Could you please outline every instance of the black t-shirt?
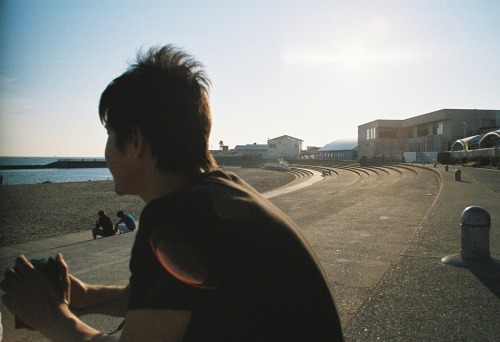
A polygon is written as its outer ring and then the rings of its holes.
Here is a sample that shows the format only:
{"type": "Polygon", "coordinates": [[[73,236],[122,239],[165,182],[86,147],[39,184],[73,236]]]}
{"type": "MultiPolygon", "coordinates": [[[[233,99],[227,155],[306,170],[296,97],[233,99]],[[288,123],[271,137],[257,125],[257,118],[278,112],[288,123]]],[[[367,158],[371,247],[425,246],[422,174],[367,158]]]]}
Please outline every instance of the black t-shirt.
{"type": "Polygon", "coordinates": [[[179,192],[148,202],[141,216],[130,263],[131,272],[129,309],[159,309],[188,310],[193,312],[185,340],[222,341],[288,341],[292,340],[309,341],[338,341],[343,339],[337,312],[324,274],[314,254],[295,225],[290,219],[243,181],[233,174],[218,170],[197,177],[179,192]],[[203,282],[197,283],[183,278],[179,268],[183,263],[182,253],[178,253],[180,262],[172,267],[166,262],[161,263],[155,254],[162,243],[184,246],[190,255],[196,255],[197,268],[202,268],[205,275],[203,282]]]}
{"type": "Polygon", "coordinates": [[[105,236],[112,236],[113,234],[113,224],[110,217],[108,216],[101,216],[96,224],[96,228],[102,227],[104,235],[105,236]]]}

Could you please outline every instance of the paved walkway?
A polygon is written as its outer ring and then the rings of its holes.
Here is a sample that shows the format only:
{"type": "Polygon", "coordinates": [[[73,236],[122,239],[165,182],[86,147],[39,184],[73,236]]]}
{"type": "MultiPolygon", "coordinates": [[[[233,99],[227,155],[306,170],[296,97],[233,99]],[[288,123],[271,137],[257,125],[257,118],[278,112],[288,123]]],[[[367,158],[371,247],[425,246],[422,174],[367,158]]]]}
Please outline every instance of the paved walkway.
{"type": "MultiPolygon", "coordinates": [[[[282,191],[269,199],[298,223],[318,255],[327,273],[340,314],[346,341],[496,341],[500,335],[500,273],[497,263],[466,268],[451,267],[443,264],[441,258],[448,255],[458,255],[460,250],[460,214],[468,205],[482,205],[491,215],[490,249],[493,259],[500,259],[500,171],[462,168],[462,182],[456,182],[452,171],[446,172],[443,167],[397,167],[338,169],[337,177],[324,177],[321,181],[291,192],[282,191]]],[[[129,233],[111,238],[91,240],[90,231],[45,240],[0,248],[0,266],[4,268],[12,264],[16,254],[24,253],[31,257],[42,257],[62,251],[75,275],[90,283],[125,284],[128,280],[128,257],[135,233],[129,233]]],[[[3,308],[4,341],[43,341],[37,332],[13,331],[13,317],[3,308]]],[[[84,320],[103,331],[112,331],[121,320],[92,314],[84,320]]]]}
{"type": "Polygon", "coordinates": [[[387,271],[349,325],[344,333],[349,341],[500,341],[500,254],[500,171],[462,168],[462,181],[454,181],[454,172],[446,172],[443,167],[438,167],[442,188],[433,205],[418,228],[407,246],[387,271]],[[461,235],[460,220],[463,210],[470,205],[479,205],[487,209],[491,216],[490,247],[491,256],[495,259],[494,263],[469,263],[468,268],[447,266],[440,260],[447,255],[460,255],[461,235]]]}

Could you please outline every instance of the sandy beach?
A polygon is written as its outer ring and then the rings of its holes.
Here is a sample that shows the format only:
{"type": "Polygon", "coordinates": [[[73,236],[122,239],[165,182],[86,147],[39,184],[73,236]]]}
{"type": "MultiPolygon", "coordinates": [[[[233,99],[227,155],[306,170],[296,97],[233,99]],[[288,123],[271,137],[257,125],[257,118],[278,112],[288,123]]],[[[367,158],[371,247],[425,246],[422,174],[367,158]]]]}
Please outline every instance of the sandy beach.
{"type": "MultiPolygon", "coordinates": [[[[116,195],[112,181],[93,181],[93,182],[59,183],[0,186],[0,246],[4,246],[24,242],[86,230],[91,230],[95,224],[97,211],[103,209],[111,216],[115,223],[118,219],[115,214],[119,210],[129,212],[138,220],[144,204],[142,200],[135,196],[120,196],[116,195]]],[[[264,192],[286,184],[294,179],[293,174],[253,168],[228,168],[226,170],[236,173],[260,192],[264,192]]]]}

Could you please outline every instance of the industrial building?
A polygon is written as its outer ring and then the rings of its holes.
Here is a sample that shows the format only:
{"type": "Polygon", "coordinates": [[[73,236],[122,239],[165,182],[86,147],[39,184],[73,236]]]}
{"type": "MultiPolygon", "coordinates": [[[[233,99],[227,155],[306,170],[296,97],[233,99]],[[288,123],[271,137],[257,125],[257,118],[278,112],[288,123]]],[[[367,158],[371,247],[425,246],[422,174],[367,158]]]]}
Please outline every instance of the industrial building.
{"type": "Polygon", "coordinates": [[[437,152],[450,151],[452,146],[457,140],[496,131],[500,128],[500,110],[458,109],[444,109],[402,120],[376,120],[358,126],[358,158],[373,159],[384,161],[406,161],[429,162],[437,158],[437,152]]]}

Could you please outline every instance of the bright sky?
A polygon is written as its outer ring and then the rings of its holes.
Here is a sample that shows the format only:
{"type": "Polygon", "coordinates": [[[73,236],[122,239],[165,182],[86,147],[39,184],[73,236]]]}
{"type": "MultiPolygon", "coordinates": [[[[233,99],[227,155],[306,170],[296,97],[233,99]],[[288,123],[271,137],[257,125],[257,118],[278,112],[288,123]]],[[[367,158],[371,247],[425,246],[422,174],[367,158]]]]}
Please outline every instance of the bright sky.
{"type": "Polygon", "coordinates": [[[357,134],[357,126],[378,119],[403,119],[445,108],[500,109],[500,0],[445,1],[435,0],[323,0],[240,0],[126,1],[2,0],[0,6],[0,156],[103,156],[106,134],[98,119],[97,108],[100,94],[111,80],[123,72],[139,48],[171,43],[188,51],[203,63],[212,81],[211,101],[213,116],[211,148],[217,149],[221,140],[231,148],[238,144],[265,144],[268,138],[288,135],[304,140],[304,146],[322,146],[337,139],[357,134]]]}

